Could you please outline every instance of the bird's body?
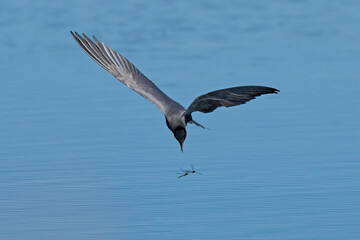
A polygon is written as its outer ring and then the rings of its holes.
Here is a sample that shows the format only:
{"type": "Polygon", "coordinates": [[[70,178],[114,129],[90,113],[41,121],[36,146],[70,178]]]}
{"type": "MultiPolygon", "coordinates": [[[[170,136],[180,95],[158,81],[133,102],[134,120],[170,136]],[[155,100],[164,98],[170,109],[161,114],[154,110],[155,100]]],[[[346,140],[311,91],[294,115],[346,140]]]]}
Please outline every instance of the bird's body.
{"type": "Polygon", "coordinates": [[[165,115],[165,120],[166,118],[167,125],[169,129],[174,130],[178,127],[183,127],[185,128],[187,123],[186,123],[185,119],[185,115],[182,114],[185,112],[185,109],[181,110],[182,109],[178,109],[177,111],[172,112],[165,115]]]}
{"type": "Polygon", "coordinates": [[[243,104],[252,99],[263,94],[276,93],[279,91],[273,88],[260,86],[250,86],[236,87],[214,91],[197,97],[190,105],[187,109],[177,102],[172,99],[163,92],[151,81],[144,75],[128,60],[117,52],[98,40],[93,35],[96,44],[83,33],[83,37],[76,33],[71,32],[72,35],[83,50],[101,66],[108,71],[125,85],[147,99],[160,109],[165,116],[166,124],[173,133],[180,145],[183,151],[183,143],[186,137],[186,124],[192,123],[203,128],[203,126],[192,119],[192,112],[199,111],[204,113],[208,113],[213,111],[217,108],[221,106],[229,107],[243,104]]]}

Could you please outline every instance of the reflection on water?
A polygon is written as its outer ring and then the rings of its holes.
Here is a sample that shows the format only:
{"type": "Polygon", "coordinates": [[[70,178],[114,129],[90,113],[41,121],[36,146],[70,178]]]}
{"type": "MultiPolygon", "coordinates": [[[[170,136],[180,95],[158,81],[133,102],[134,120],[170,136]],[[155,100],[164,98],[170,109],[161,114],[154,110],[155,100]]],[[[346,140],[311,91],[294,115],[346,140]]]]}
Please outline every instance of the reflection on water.
{"type": "Polygon", "coordinates": [[[360,54],[358,44],[360,15],[358,2],[300,1],[258,2],[250,1],[225,2],[217,1],[199,1],[190,4],[182,1],[156,3],[145,1],[124,1],[120,4],[112,0],[96,1],[29,2],[21,1],[0,3],[1,48],[0,129],[0,239],[182,239],[189,236],[195,239],[269,239],[312,239],[358,239],[360,235],[359,224],[360,181],[358,107],[357,96],[360,54]],[[179,150],[178,144],[166,127],[163,115],[149,102],[128,89],[99,67],[81,51],[69,34],[69,30],[94,34],[127,57],[168,95],[186,106],[197,96],[216,89],[245,85],[259,85],[272,86],[281,90],[281,95],[263,96],[242,106],[217,110],[210,114],[194,113],[194,119],[213,130],[206,130],[190,125],[183,155],[179,150]],[[179,180],[174,175],[179,166],[190,173],[179,180]],[[191,163],[196,166],[192,177],[191,163]],[[198,170],[205,175],[195,177],[198,170]]]}

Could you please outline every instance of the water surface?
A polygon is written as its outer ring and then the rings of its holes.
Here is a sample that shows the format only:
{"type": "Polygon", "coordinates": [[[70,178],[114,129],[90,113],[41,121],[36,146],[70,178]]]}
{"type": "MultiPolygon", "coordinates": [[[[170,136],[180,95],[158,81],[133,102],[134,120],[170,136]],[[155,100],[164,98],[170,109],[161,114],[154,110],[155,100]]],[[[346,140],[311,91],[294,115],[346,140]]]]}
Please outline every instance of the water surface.
{"type": "Polygon", "coordinates": [[[1,49],[0,62],[0,117],[0,239],[9,239],[253,239],[360,239],[360,208],[360,140],[358,90],[360,86],[359,3],[355,1],[279,1],[275,2],[253,1],[199,1],[195,2],[175,1],[109,1],[93,1],[31,2],[21,1],[0,3],[1,49]],[[91,60],[76,44],[68,30],[93,34],[127,57],[165,92],[186,107],[197,96],[216,89],[242,85],[264,85],[280,89],[280,94],[263,96],[240,107],[218,110],[210,114],[194,113],[194,119],[212,130],[204,130],[190,124],[183,155],[176,141],[166,126],[164,116],[150,103],[125,87],[91,60]],[[179,167],[190,169],[190,164],[205,175],[191,175],[178,179],[179,167]]]}

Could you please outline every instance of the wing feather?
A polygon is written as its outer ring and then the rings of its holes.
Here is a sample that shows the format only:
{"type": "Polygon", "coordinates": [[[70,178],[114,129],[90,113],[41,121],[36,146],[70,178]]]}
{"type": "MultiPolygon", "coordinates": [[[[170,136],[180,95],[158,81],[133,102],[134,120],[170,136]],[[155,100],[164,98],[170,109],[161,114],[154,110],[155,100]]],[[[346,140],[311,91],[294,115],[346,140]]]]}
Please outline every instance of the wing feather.
{"type": "Polygon", "coordinates": [[[266,94],[273,93],[277,93],[280,91],[273,88],[261,86],[244,86],[240,87],[236,87],[224,89],[219,90],[207,93],[196,98],[190,105],[187,109],[184,114],[185,116],[191,114],[192,112],[199,111],[204,113],[208,113],[213,111],[217,108],[222,106],[229,107],[238,105],[243,104],[261,95],[266,94]]]}
{"type": "Polygon", "coordinates": [[[100,43],[94,35],[93,37],[96,43],[95,43],[84,34],[83,37],[76,32],[69,31],[81,48],[96,62],[102,67],[113,75],[121,82],[150,101],[162,111],[165,115],[176,110],[185,110],[180,104],[173,100],[164,93],[151,81],[144,75],[128,60],[110,47],[101,42],[100,43]]]}

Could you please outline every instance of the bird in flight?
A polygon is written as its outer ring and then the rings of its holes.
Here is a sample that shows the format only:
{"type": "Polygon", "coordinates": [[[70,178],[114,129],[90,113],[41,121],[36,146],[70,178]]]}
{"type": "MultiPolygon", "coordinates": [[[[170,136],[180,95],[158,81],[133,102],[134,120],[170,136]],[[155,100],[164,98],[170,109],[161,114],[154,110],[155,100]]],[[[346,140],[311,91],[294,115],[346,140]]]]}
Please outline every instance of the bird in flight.
{"type": "Polygon", "coordinates": [[[192,113],[197,111],[205,113],[213,112],[217,108],[223,106],[230,107],[246,103],[256,97],[265,94],[276,93],[280,91],[272,87],[258,86],[245,86],[235,87],[213,91],[197,97],[186,109],[180,104],[172,99],[163,92],[151,81],[144,75],[126,58],[102,42],[99,42],[94,35],[94,42],[84,34],[82,36],[75,32],[70,31],[71,34],[82,49],[95,61],[102,67],[110,73],[121,82],[148,100],[161,110],[165,117],[167,127],[171,130],[174,136],[180,145],[181,151],[183,151],[183,144],[187,136],[186,127],[188,123],[196,125],[203,128],[206,128],[192,119],[192,113]]]}

